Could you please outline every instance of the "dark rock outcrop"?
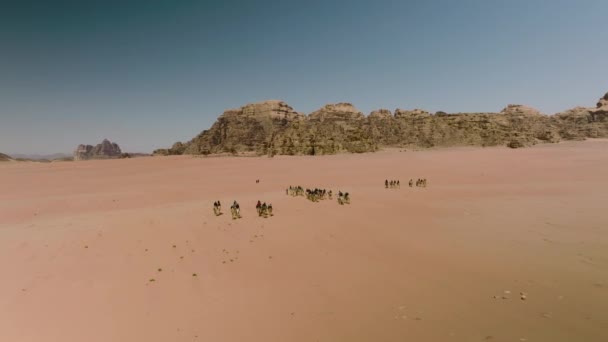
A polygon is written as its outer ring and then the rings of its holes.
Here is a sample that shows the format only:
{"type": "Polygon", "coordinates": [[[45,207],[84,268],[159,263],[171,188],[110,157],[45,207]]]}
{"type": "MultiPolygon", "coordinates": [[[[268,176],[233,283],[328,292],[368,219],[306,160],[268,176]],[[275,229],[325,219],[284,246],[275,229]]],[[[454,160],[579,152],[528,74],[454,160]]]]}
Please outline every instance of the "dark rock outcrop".
{"type": "Polygon", "coordinates": [[[1,153],[0,154],[0,162],[4,162],[13,161],[13,158],[8,155],[1,153]]]}
{"type": "Polygon", "coordinates": [[[153,151],[153,155],[161,156],[176,155],[180,155],[184,153],[186,147],[187,146],[180,142],[176,142],[171,148],[167,149],[158,149],[153,151]]]}
{"type": "Polygon", "coordinates": [[[432,113],[419,109],[410,110],[396,109],[393,113],[386,109],[377,110],[366,116],[349,103],[330,104],[308,115],[301,114],[282,101],[271,101],[249,104],[240,108],[225,111],[209,129],[204,131],[187,143],[176,143],[171,148],[154,151],[158,155],[193,154],[216,154],[221,153],[267,155],[305,155],[373,152],[384,146],[406,147],[491,146],[501,145],[516,148],[529,146],[539,143],[553,143],[562,140],[575,140],[590,137],[608,137],[608,93],[598,103],[596,108],[576,108],[554,115],[544,115],[537,110],[523,105],[509,105],[499,113],[465,113],[449,114],[445,112],[432,113]]]}
{"type": "Polygon", "coordinates": [[[79,145],[74,152],[74,160],[76,161],[80,160],[99,159],[105,159],[120,158],[122,154],[120,147],[115,143],[113,143],[106,139],[104,139],[101,143],[95,146],[89,145],[79,145]]]}

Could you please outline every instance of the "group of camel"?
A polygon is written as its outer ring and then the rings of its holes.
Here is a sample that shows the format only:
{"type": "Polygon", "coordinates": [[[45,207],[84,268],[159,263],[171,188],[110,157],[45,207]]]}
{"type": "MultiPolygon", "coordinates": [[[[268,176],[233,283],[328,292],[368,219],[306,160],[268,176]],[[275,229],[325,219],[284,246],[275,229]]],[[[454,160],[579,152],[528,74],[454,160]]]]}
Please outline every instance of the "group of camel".
{"type": "Polygon", "coordinates": [[[303,187],[299,186],[289,186],[288,190],[287,188],[286,190],[286,194],[294,197],[297,196],[304,196],[305,192],[303,187]]]}
{"type": "MultiPolygon", "coordinates": [[[[385,180],[385,188],[400,188],[400,181],[398,180],[394,180],[388,181],[390,180],[385,180]]],[[[427,182],[426,178],[420,179],[419,177],[415,183],[416,187],[425,187],[427,186],[427,182]]],[[[413,179],[410,179],[408,185],[409,183],[409,187],[413,187],[414,183],[413,179]]]]}
{"type": "MultiPolygon", "coordinates": [[[[262,202],[258,200],[256,207],[256,212],[257,210],[259,216],[266,218],[273,215],[273,209],[272,204],[260,203],[262,202]]],[[[235,200],[231,206],[232,219],[238,219],[242,218],[240,211],[240,207],[239,203],[235,200]]],[[[222,215],[221,208],[221,203],[218,199],[218,201],[214,202],[213,207],[214,215],[218,216],[222,215]]]]}
{"type": "MultiPolygon", "coordinates": [[[[242,218],[241,214],[240,213],[240,207],[239,203],[235,200],[231,206],[230,208],[231,210],[232,219],[238,219],[242,218]]],[[[215,215],[218,216],[222,215],[221,208],[221,203],[218,199],[218,201],[214,202],[214,206],[213,210],[215,215]]]]}
{"type": "MultiPolygon", "coordinates": [[[[313,189],[305,189],[301,186],[289,186],[286,190],[286,195],[297,196],[306,196],[307,199],[313,202],[317,202],[321,200],[329,199],[333,199],[333,194],[332,190],[321,189],[317,188],[313,189]]],[[[256,205],[256,209],[258,216],[266,218],[273,215],[273,208],[271,204],[262,203],[259,199],[256,205]]],[[[232,219],[238,219],[242,218],[240,211],[240,204],[235,200],[231,206],[232,219]]],[[[350,204],[350,196],[348,192],[343,193],[338,191],[337,201],[339,205],[350,204]]],[[[385,180],[385,188],[400,188],[400,180],[385,180]]],[[[213,210],[215,215],[218,216],[222,215],[220,202],[219,200],[213,203],[213,210]]],[[[416,187],[427,187],[427,181],[424,177],[423,179],[418,178],[415,183],[416,187]]],[[[413,179],[410,179],[408,183],[409,187],[413,187],[414,183],[413,179]]],[[[259,183],[258,179],[255,183],[259,183]]]]}
{"type": "Polygon", "coordinates": [[[256,212],[257,210],[259,216],[262,217],[266,218],[270,216],[273,216],[273,209],[272,204],[266,204],[266,202],[262,203],[258,200],[257,204],[256,205],[256,212]]]}
{"type": "Polygon", "coordinates": [[[392,181],[385,180],[385,188],[400,188],[400,181],[398,180],[390,180],[392,181]]]}
{"type": "MultiPolygon", "coordinates": [[[[416,187],[426,187],[427,185],[427,179],[425,178],[421,179],[417,179],[416,184],[415,182],[416,187]]],[[[409,183],[409,187],[413,187],[413,183],[414,184],[412,179],[410,179],[409,183]]]]}
{"type": "MultiPolygon", "coordinates": [[[[333,191],[331,190],[321,189],[317,188],[313,189],[305,189],[301,186],[289,186],[286,190],[286,194],[294,197],[299,196],[306,196],[307,199],[313,202],[317,202],[321,200],[329,199],[333,199],[333,191]]],[[[339,190],[337,200],[340,205],[350,204],[350,198],[349,193],[343,193],[339,190]]]]}

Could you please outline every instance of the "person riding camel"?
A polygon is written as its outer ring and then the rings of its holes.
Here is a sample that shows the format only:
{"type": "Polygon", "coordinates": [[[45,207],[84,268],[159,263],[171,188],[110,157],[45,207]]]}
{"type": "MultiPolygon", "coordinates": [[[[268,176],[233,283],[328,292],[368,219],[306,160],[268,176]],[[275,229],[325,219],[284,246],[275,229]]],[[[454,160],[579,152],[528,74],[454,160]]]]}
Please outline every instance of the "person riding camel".
{"type": "Polygon", "coordinates": [[[261,207],[261,214],[265,217],[267,217],[268,211],[267,211],[268,209],[267,204],[264,202],[261,207]]]}
{"type": "Polygon", "coordinates": [[[235,200],[233,204],[235,215],[236,218],[241,218],[240,211],[240,207],[239,203],[235,200]]]}

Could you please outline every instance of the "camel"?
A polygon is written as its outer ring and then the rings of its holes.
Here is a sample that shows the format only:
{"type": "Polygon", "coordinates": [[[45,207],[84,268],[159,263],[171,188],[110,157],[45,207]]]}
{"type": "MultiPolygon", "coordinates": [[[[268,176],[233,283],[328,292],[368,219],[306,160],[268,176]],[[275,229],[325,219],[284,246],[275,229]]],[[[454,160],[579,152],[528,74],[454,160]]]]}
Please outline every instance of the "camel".
{"type": "Polygon", "coordinates": [[[349,193],[345,193],[343,194],[340,192],[338,197],[337,200],[340,205],[349,204],[350,204],[350,198],[349,193]]]}
{"type": "Polygon", "coordinates": [[[268,216],[268,207],[266,203],[264,202],[261,207],[261,216],[263,216],[265,218],[269,217],[268,216]]]}
{"type": "Polygon", "coordinates": [[[237,218],[236,211],[235,207],[233,206],[231,206],[231,215],[233,220],[237,218]]]}
{"type": "Polygon", "coordinates": [[[241,218],[240,211],[240,206],[236,200],[235,200],[231,206],[231,210],[232,218],[234,219],[241,218]]]}
{"type": "Polygon", "coordinates": [[[216,216],[220,216],[222,214],[221,211],[221,206],[219,201],[215,201],[217,202],[214,202],[214,206],[213,209],[214,213],[216,216]]]}

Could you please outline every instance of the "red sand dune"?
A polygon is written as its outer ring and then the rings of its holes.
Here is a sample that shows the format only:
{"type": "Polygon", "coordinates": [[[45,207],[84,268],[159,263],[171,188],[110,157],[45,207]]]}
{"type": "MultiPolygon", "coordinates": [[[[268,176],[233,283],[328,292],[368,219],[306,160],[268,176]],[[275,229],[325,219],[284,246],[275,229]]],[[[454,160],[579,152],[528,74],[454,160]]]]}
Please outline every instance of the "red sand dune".
{"type": "Polygon", "coordinates": [[[520,150],[501,148],[452,149],[411,152],[386,151],[374,154],[307,157],[241,158],[170,157],[64,163],[8,163],[0,165],[0,341],[534,341],[608,341],[608,141],[589,141],[541,146],[520,150]],[[285,189],[289,184],[349,191],[353,204],[340,207],[335,200],[312,203],[301,197],[285,196],[285,189]],[[257,199],[273,203],[275,216],[267,219],[257,217],[254,207],[257,199]],[[240,202],[243,219],[232,221],[228,206],[234,199],[240,202]],[[428,188],[407,188],[408,179],[427,177],[428,188]],[[221,200],[225,214],[215,218],[211,207],[214,200],[221,200]],[[384,189],[384,179],[400,179],[401,189],[384,189]]]}

